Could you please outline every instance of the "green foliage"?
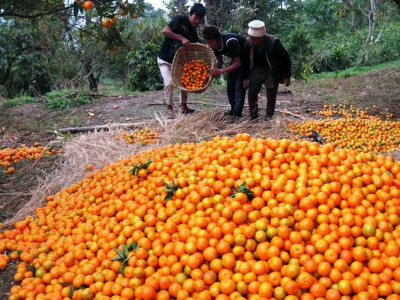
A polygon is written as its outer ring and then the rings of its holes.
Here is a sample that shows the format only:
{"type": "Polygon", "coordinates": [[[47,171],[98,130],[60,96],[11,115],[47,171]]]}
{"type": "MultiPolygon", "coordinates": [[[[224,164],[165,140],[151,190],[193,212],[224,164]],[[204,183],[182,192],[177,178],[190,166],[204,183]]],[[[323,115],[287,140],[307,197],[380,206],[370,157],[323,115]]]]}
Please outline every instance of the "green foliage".
{"type": "Polygon", "coordinates": [[[130,52],[128,55],[128,63],[132,70],[129,75],[130,82],[130,86],[132,90],[146,91],[147,90],[160,90],[163,86],[163,82],[161,78],[159,68],[157,62],[157,56],[160,50],[160,46],[152,43],[148,43],[144,45],[134,53],[130,52]]]}
{"type": "Polygon", "coordinates": [[[305,80],[306,81],[310,81],[312,79],[313,71],[313,70],[310,64],[305,63],[301,66],[303,66],[303,70],[300,74],[301,78],[305,80]]]}
{"type": "Polygon", "coordinates": [[[6,100],[0,105],[6,108],[10,108],[18,106],[21,106],[27,103],[33,103],[37,101],[35,98],[28,96],[22,96],[11,99],[6,100]]]}
{"type": "Polygon", "coordinates": [[[308,63],[310,59],[312,52],[310,39],[304,27],[298,27],[289,35],[286,47],[291,57],[292,61],[292,73],[295,78],[300,78],[303,71],[304,70],[303,65],[308,63]]]}
{"type": "Polygon", "coordinates": [[[65,90],[63,91],[54,91],[46,94],[45,96],[48,101],[46,104],[46,108],[50,110],[67,110],[76,107],[91,103],[94,98],[88,94],[83,92],[79,93],[71,94],[70,91],[65,90]]]}
{"type": "Polygon", "coordinates": [[[400,67],[400,60],[395,60],[397,61],[394,61],[377,65],[369,66],[359,66],[346,69],[339,72],[328,72],[317,74],[315,74],[311,77],[314,79],[337,78],[345,78],[359,75],[368,73],[369,72],[388,68],[393,67],[400,67]]]}

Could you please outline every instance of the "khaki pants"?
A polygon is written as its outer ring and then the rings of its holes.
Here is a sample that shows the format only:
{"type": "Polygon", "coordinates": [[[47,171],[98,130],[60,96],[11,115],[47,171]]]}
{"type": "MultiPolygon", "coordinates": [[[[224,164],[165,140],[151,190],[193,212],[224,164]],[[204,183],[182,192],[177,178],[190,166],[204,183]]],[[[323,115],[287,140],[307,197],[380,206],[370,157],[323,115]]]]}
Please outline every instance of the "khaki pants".
{"type": "MultiPolygon", "coordinates": [[[[173,105],[173,93],[174,87],[172,82],[171,71],[171,64],[157,57],[157,62],[159,66],[161,74],[163,78],[164,82],[164,92],[167,105],[173,105]]],[[[187,102],[187,92],[180,91],[180,100],[181,104],[186,104],[187,102]]]]}

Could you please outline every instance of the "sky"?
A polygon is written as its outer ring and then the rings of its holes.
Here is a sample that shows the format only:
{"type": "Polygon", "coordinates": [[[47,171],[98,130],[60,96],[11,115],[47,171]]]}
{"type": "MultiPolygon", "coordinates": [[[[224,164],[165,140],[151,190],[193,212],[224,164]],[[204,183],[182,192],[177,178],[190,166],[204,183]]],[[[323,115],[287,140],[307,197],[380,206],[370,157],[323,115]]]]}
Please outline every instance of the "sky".
{"type": "Polygon", "coordinates": [[[163,0],[145,0],[145,2],[152,4],[155,9],[161,8],[160,9],[166,10],[164,3],[163,5],[163,0]]]}

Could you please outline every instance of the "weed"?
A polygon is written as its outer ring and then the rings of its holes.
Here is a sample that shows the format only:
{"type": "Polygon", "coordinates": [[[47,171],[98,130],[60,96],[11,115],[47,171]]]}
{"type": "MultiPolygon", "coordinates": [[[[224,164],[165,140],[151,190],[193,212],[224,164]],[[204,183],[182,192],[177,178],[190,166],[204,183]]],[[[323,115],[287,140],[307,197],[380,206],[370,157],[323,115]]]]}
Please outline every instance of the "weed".
{"type": "Polygon", "coordinates": [[[16,107],[17,106],[21,106],[27,103],[33,103],[38,101],[37,99],[29,96],[21,96],[11,99],[5,100],[2,104],[3,107],[8,108],[16,107]]]}
{"type": "Polygon", "coordinates": [[[84,96],[79,96],[76,98],[69,99],[67,98],[57,98],[46,103],[46,108],[47,108],[51,110],[67,110],[76,107],[91,103],[92,99],[92,97],[84,96]]]}

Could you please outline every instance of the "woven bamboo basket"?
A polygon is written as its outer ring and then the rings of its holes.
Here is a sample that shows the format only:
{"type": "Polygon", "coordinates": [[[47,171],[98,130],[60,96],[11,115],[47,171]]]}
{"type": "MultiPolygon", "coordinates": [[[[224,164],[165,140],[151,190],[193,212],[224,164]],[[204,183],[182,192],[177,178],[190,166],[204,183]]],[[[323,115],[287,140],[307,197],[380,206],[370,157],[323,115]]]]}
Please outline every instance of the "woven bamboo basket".
{"type": "Polygon", "coordinates": [[[214,68],[215,57],[213,52],[211,48],[205,45],[198,43],[187,44],[181,48],[176,52],[172,65],[171,75],[173,83],[176,86],[181,90],[191,93],[200,93],[205,91],[210,85],[212,80],[212,76],[209,77],[207,83],[202,87],[197,89],[193,89],[189,90],[181,83],[181,77],[183,73],[184,65],[192,60],[203,60],[210,66],[210,70],[214,68]]]}

